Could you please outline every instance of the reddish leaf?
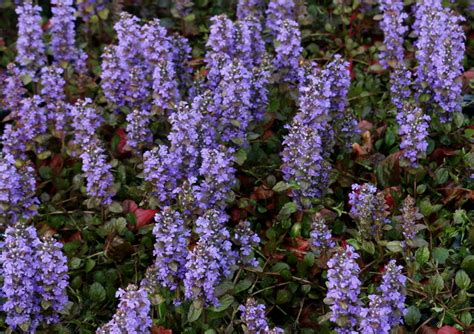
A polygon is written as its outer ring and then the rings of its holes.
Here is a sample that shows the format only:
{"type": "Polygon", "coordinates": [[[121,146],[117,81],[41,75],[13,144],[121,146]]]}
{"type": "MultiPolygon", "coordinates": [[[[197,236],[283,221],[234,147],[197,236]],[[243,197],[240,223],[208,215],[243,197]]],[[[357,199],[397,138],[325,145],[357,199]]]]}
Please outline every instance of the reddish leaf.
{"type": "Polygon", "coordinates": [[[63,166],[64,162],[62,156],[59,154],[55,154],[57,155],[54,155],[49,164],[54,173],[57,174],[60,172],[63,166]]]}
{"type": "Polygon", "coordinates": [[[166,329],[166,328],[162,326],[156,327],[158,326],[153,326],[152,329],[152,334],[172,334],[172,330],[170,329],[166,329]]]}
{"type": "Polygon", "coordinates": [[[442,326],[437,332],[437,334],[462,334],[462,332],[454,327],[450,326],[442,326]]]}
{"type": "Polygon", "coordinates": [[[125,147],[127,143],[126,140],[126,134],[124,129],[121,128],[116,131],[117,137],[118,135],[120,139],[118,144],[117,147],[117,151],[119,154],[123,154],[127,153],[125,147]]]}
{"type": "Polygon", "coordinates": [[[254,190],[255,198],[258,200],[264,199],[268,199],[272,197],[274,193],[273,191],[266,186],[265,185],[261,185],[261,186],[255,188],[254,190]]]}
{"type": "Polygon", "coordinates": [[[420,332],[422,334],[437,334],[437,329],[433,327],[425,325],[426,326],[422,326],[420,332]]]}
{"type": "Polygon", "coordinates": [[[125,214],[129,213],[133,213],[138,209],[138,205],[132,200],[124,200],[122,204],[123,209],[123,213],[125,214]]]}
{"type": "Polygon", "coordinates": [[[136,217],[136,220],[137,228],[140,228],[149,223],[152,221],[155,215],[160,210],[143,209],[140,208],[136,209],[134,213],[136,217]]]}

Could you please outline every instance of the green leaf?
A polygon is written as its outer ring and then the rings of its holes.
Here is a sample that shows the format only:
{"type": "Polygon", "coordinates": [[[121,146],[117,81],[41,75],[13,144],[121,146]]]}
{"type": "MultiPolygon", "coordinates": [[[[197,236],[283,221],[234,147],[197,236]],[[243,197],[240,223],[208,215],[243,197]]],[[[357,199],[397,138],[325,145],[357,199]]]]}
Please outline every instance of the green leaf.
{"type": "Polygon", "coordinates": [[[98,12],[98,16],[103,20],[107,20],[109,13],[109,9],[107,8],[106,8],[102,9],[102,10],[98,12]]]}
{"type": "Polygon", "coordinates": [[[437,247],[432,249],[432,256],[439,264],[444,265],[449,256],[449,251],[445,248],[437,247]]]}
{"type": "Polygon", "coordinates": [[[421,314],[419,310],[416,306],[412,305],[413,306],[408,307],[406,315],[404,317],[406,324],[412,327],[413,327],[416,325],[417,325],[421,318],[421,314]]]}
{"type": "Polygon", "coordinates": [[[286,289],[282,289],[277,291],[276,302],[276,304],[280,305],[283,304],[287,303],[291,300],[292,296],[291,292],[286,289]]]}
{"type": "Polygon", "coordinates": [[[235,299],[233,296],[229,295],[225,295],[219,299],[219,306],[217,307],[210,307],[210,310],[214,312],[221,312],[225,310],[233,303],[235,299]]]}
{"type": "Polygon", "coordinates": [[[309,252],[305,254],[304,258],[304,262],[308,267],[312,267],[313,266],[315,261],[315,257],[314,253],[310,252],[309,252]]]}
{"type": "Polygon", "coordinates": [[[122,205],[118,202],[114,201],[109,207],[110,212],[115,213],[122,213],[123,211],[122,205]]]}
{"type": "Polygon", "coordinates": [[[391,241],[386,244],[386,248],[390,251],[394,253],[400,252],[404,249],[401,246],[401,245],[400,241],[391,241]]]}
{"type": "Polygon", "coordinates": [[[430,255],[430,252],[428,248],[426,247],[422,247],[418,249],[417,249],[415,253],[415,258],[417,263],[421,265],[425,264],[429,259],[430,255]]]}
{"type": "Polygon", "coordinates": [[[449,173],[448,169],[444,168],[439,168],[435,173],[435,180],[436,184],[440,185],[443,184],[447,182],[449,177],[449,173]]]}
{"type": "Polygon", "coordinates": [[[296,204],[292,202],[288,202],[283,206],[278,215],[280,218],[280,220],[283,220],[284,218],[288,218],[289,216],[297,211],[297,206],[296,204]]]}
{"type": "Polygon", "coordinates": [[[195,303],[192,303],[189,309],[187,316],[187,321],[189,322],[193,322],[197,320],[198,320],[202,313],[203,309],[202,304],[194,302],[195,303]]]}
{"type": "Polygon", "coordinates": [[[280,181],[271,189],[274,191],[278,193],[284,192],[285,191],[291,188],[291,186],[287,183],[284,181],[280,181]]]}
{"type": "Polygon", "coordinates": [[[470,286],[471,282],[471,280],[468,275],[464,270],[459,270],[456,274],[455,279],[456,285],[461,289],[467,290],[470,286]]]}
{"type": "Polygon", "coordinates": [[[463,260],[461,264],[461,268],[465,270],[469,275],[470,277],[474,277],[474,255],[467,255],[463,260]]]}
{"type": "Polygon", "coordinates": [[[102,284],[98,283],[99,282],[95,282],[90,286],[89,291],[89,296],[92,301],[97,302],[101,302],[105,300],[106,296],[106,292],[102,284]]]}
{"type": "Polygon", "coordinates": [[[71,270],[75,270],[81,267],[82,262],[80,258],[74,257],[69,262],[69,267],[71,270]]]}
{"type": "Polygon", "coordinates": [[[243,149],[239,149],[234,155],[236,163],[240,166],[242,166],[247,159],[247,152],[243,149]]]}
{"type": "Polygon", "coordinates": [[[85,269],[84,267],[85,272],[89,272],[95,267],[96,263],[96,261],[92,259],[87,259],[85,265],[85,269]]]}
{"type": "Polygon", "coordinates": [[[237,283],[234,289],[235,294],[237,294],[248,289],[252,286],[252,281],[248,279],[245,279],[237,283]]]}

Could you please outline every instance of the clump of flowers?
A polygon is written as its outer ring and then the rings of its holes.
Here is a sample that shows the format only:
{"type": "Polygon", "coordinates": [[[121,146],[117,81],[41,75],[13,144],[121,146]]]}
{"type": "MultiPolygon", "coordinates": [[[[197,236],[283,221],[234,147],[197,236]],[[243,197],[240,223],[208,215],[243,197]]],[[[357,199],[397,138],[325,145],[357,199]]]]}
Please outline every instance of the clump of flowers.
{"type": "Polygon", "coordinates": [[[426,157],[426,153],[428,146],[428,142],[427,142],[430,117],[424,113],[422,109],[412,104],[407,103],[403,105],[403,109],[399,111],[396,117],[399,127],[399,134],[401,138],[400,148],[403,150],[402,156],[403,160],[401,161],[404,166],[418,168],[418,160],[426,157]]]}
{"type": "Polygon", "coordinates": [[[387,218],[387,207],[383,192],[377,192],[377,188],[373,185],[369,183],[366,183],[361,185],[357,184],[352,184],[352,191],[349,195],[349,204],[351,205],[350,216],[357,221],[360,234],[363,236],[369,235],[375,237],[376,239],[380,239],[383,232],[383,227],[389,222],[387,218]]]}
{"type": "Polygon", "coordinates": [[[361,317],[360,324],[360,331],[365,333],[376,334],[389,334],[392,328],[389,323],[389,317],[391,310],[388,304],[384,301],[382,296],[372,294],[368,296],[369,302],[368,308],[362,308],[360,316],[361,317]]]}
{"type": "Polygon", "coordinates": [[[385,271],[382,278],[382,283],[379,288],[383,300],[390,308],[389,318],[388,322],[391,328],[395,327],[403,323],[402,318],[406,311],[405,301],[406,297],[405,292],[405,287],[407,278],[402,273],[403,267],[396,264],[396,260],[391,260],[385,267],[385,271]]]}
{"type": "Polygon", "coordinates": [[[232,245],[229,232],[225,226],[228,219],[227,215],[221,211],[211,209],[205,212],[203,216],[198,218],[196,222],[196,233],[200,236],[196,245],[188,255],[186,265],[186,272],[184,282],[185,292],[185,296],[188,300],[199,301],[207,305],[218,305],[218,300],[215,294],[215,289],[222,279],[230,275],[232,266],[235,264],[236,253],[232,251],[232,245]]]}
{"type": "Polygon", "coordinates": [[[252,231],[250,223],[247,221],[241,221],[236,227],[234,231],[234,242],[239,248],[238,264],[246,266],[258,267],[259,263],[258,262],[253,255],[252,247],[257,247],[260,241],[259,237],[256,233],[252,231]]]}
{"type": "Polygon", "coordinates": [[[314,215],[311,228],[310,237],[310,243],[312,248],[318,252],[331,249],[331,248],[335,247],[335,243],[332,239],[331,232],[323,216],[319,213],[314,215]]]}
{"type": "Polygon", "coordinates": [[[7,314],[6,322],[13,330],[20,329],[25,332],[34,333],[41,322],[49,324],[57,323],[59,319],[58,312],[63,310],[68,300],[66,289],[68,284],[67,265],[67,258],[61,253],[62,245],[48,237],[41,242],[33,226],[27,226],[23,223],[18,223],[7,228],[5,233],[6,237],[0,257],[0,263],[2,267],[3,283],[2,290],[6,299],[1,308],[7,314]]]}
{"type": "Polygon", "coordinates": [[[142,107],[141,109],[135,109],[127,115],[126,119],[127,121],[126,131],[127,133],[127,144],[133,149],[138,149],[142,145],[147,146],[153,141],[153,137],[150,129],[149,124],[151,120],[151,112],[146,108],[142,107]]]}
{"type": "Polygon", "coordinates": [[[62,68],[53,65],[41,69],[41,95],[46,105],[48,112],[48,118],[54,123],[56,131],[64,131],[67,123],[66,102],[65,87],[66,83],[62,75],[64,71],[62,68]]]}
{"type": "Polygon", "coordinates": [[[156,239],[154,248],[155,264],[157,271],[157,280],[162,287],[167,287],[171,290],[176,290],[180,281],[184,280],[185,272],[185,265],[188,252],[188,247],[190,232],[186,227],[186,223],[180,213],[169,207],[166,207],[154,217],[156,222],[153,232],[156,239]]]}
{"type": "Polygon", "coordinates": [[[241,319],[245,327],[245,332],[250,334],[265,333],[272,334],[281,333],[285,332],[281,329],[276,327],[271,329],[266,319],[265,310],[265,304],[259,304],[256,300],[252,298],[248,298],[245,305],[240,305],[239,310],[241,313],[241,319]]]}
{"type": "Polygon", "coordinates": [[[16,45],[17,51],[16,62],[22,66],[22,74],[27,74],[34,80],[36,77],[36,71],[46,65],[46,61],[45,46],[42,37],[43,33],[41,25],[41,6],[33,5],[31,0],[26,0],[21,5],[17,6],[16,11],[18,15],[18,37],[16,45]]]}
{"type": "Polygon", "coordinates": [[[12,63],[7,65],[7,74],[5,74],[0,78],[2,83],[0,87],[1,91],[2,100],[0,100],[0,103],[2,103],[2,107],[6,109],[11,111],[12,113],[17,114],[21,106],[22,101],[27,91],[23,85],[20,77],[21,73],[20,69],[12,63]]]}
{"type": "Polygon", "coordinates": [[[137,287],[136,285],[130,284],[125,290],[121,289],[117,291],[116,296],[120,301],[116,312],[111,321],[100,328],[96,332],[96,334],[124,333],[143,334],[149,332],[152,324],[152,321],[149,314],[151,309],[151,304],[148,298],[148,295],[145,289],[137,287]]]}
{"type": "Polygon", "coordinates": [[[361,314],[362,306],[358,297],[361,289],[361,282],[358,277],[360,272],[360,268],[356,262],[359,256],[351,246],[347,246],[346,249],[339,249],[327,263],[329,269],[327,275],[328,280],[326,284],[328,289],[325,301],[326,304],[330,305],[331,313],[330,320],[337,324],[336,333],[352,333],[358,324],[359,315],[361,314]]]}
{"type": "Polygon", "coordinates": [[[17,222],[20,218],[29,219],[37,213],[37,205],[39,202],[35,194],[36,190],[36,181],[34,175],[34,170],[31,166],[27,164],[17,167],[16,162],[13,156],[9,154],[4,155],[0,154],[0,225],[11,225],[17,222]]]}
{"type": "Polygon", "coordinates": [[[249,16],[240,20],[235,23],[235,41],[238,46],[235,51],[235,57],[239,59],[249,71],[256,67],[260,66],[265,52],[265,43],[262,36],[262,24],[255,16],[249,16]]]}

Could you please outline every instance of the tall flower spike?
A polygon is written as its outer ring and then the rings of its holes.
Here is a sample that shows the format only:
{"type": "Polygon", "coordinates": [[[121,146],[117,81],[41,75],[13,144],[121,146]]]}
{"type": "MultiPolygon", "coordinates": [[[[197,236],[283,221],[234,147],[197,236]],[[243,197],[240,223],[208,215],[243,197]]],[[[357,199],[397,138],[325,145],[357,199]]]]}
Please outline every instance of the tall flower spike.
{"type": "Polygon", "coordinates": [[[64,90],[66,83],[62,75],[64,71],[63,69],[57,66],[49,66],[41,69],[41,94],[46,104],[46,107],[48,111],[48,117],[54,124],[57,131],[64,131],[67,124],[66,97],[64,90]]]}
{"type": "Polygon", "coordinates": [[[265,55],[260,66],[253,69],[251,77],[251,87],[252,85],[251,94],[252,114],[253,118],[257,121],[262,121],[264,118],[268,104],[269,98],[268,99],[269,88],[268,88],[270,80],[272,69],[271,61],[268,55],[265,55]]]}
{"type": "Polygon", "coordinates": [[[402,317],[405,315],[406,311],[405,301],[406,297],[405,289],[407,277],[402,274],[403,267],[397,265],[395,260],[391,260],[385,267],[385,271],[382,278],[382,283],[380,286],[380,291],[383,301],[389,306],[391,311],[389,315],[389,324],[391,328],[395,327],[403,323],[402,317]]]}
{"type": "Polygon", "coordinates": [[[156,239],[153,253],[155,257],[155,265],[157,269],[157,278],[158,282],[162,287],[166,287],[172,290],[177,290],[179,282],[185,278],[185,266],[188,253],[188,245],[190,236],[190,232],[187,228],[184,220],[180,213],[169,207],[166,207],[154,217],[156,222],[153,232],[156,239]]]}
{"type": "Polygon", "coordinates": [[[386,69],[390,66],[395,67],[397,63],[400,63],[404,61],[404,47],[403,49],[404,36],[408,29],[404,22],[409,16],[403,11],[404,5],[403,0],[380,0],[380,9],[384,15],[380,25],[384,33],[384,44],[386,49],[380,55],[381,63],[386,69]]]}
{"type": "Polygon", "coordinates": [[[224,209],[226,205],[226,201],[231,192],[231,187],[236,183],[235,174],[235,170],[232,166],[234,160],[229,149],[222,147],[219,149],[209,149],[205,148],[201,150],[201,154],[202,162],[199,170],[200,174],[203,178],[203,180],[200,184],[195,186],[194,191],[197,204],[201,209],[217,208],[224,209]]]}
{"type": "Polygon", "coordinates": [[[301,46],[301,36],[298,23],[290,19],[285,19],[287,20],[281,21],[276,31],[275,46],[276,57],[274,59],[274,66],[276,70],[279,70],[284,81],[293,81],[297,79],[297,70],[299,67],[299,63],[301,56],[303,50],[301,46]]]}
{"type": "Polygon", "coordinates": [[[390,334],[391,328],[389,321],[389,317],[391,309],[384,300],[382,296],[372,294],[368,296],[369,302],[369,308],[361,308],[359,330],[357,333],[361,332],[371,334],[390,334]]]}
{"type": "Polygon", "coordinates": [[[35,195],[36,189],[36,181],[34,177],[34,169],[28,165],[24,165],[21,167],[17,167],[14,157],[8,154],[4,156],[0,153],[0,226],[13,225],[22,218],[26,220],[37,214],[37,209],[38,199],[35,195]]]}
{"type": "Polygon", "coordinates": [[[255,67],[259,67],[261,65],[263,57],[265,53],[265,43],[262,36],[262,24],[256,17],[250,16],[244,19],[237,21],[235,25],[235,43],[240,46],[236,48],[235,57],[239,58],[246,68],[250,71],[255,67]]]}
{"type": "Polygon", "coordinates": [[[211,24],[209,36],[206,45],[207,51],[205,57],[205,61],[208,72],[208,88],[213,89],[218,85],[221,79],[221,69],[230,62],[235,52],[235,43],[234,39],[235,33],[235,28],[233,22],[225,15],[211,17],[211,24]]]}
{"type": "Polygon", "coordinates": [[[116,312],[110,322],[98,329],[97,328],[96,334],[116,334],[114,333],[142,334],[149,333],[152,323],[151,318],[149,314],[151,309],[151,304],[148,298],[148,294],[143,288],[139,288],[131,283],[125,290],[121,289],[117,291],[116,296],[120,301],[116,312]]]}
{"type": "Polygon", "coordinates": [[[43,32],[41,25],[41,6],[33,5],[31,0],[27,0],[21,5],[16,8],[16,12],[18,15],[18,39],[16,44],[17,52],[16,61],[23,67],[22,74],[28,74],[34,81],[36,78],[36,71],[44,66],[47,61],[45,51],[45,46],[42,38],[43,32]]]}
{"type": "Polygon", "coordinates": [[[323,149],[319,132],[309,125],[303,124],[296,119],[287,127],[290,131],[285,137],[283,143],[284,147],[281,156],[283,161],[282,170],[285,181],[294,181],[299,185],[300,189],[292,191],[292,196],[302,205],[302,197],[311,198],[320,198],[323,194],[328,185],[330,166],[323,156],[323,149]]]}
{"type": "Polygon", "coordinates": [[[105,96],[109,101],[119,106],[125,106],[125,101],[127,80],[128,78],[125,72],[120,65],[119,61],[119,57],[117,53],[117,46],[106,46],[101,56],[102,58],[101,71],[101,86],[105,96]]]}
{"type": "Polygon", "coordinates": [[[416,206],[415,199],[408,195],[404,200],[400,210],[402,214],[398,217],[400,222],[403,235],[406,241],[410,241],[414,240],[418,231],[418,227],[416,222],[423,218],[423,216],[419,211],[419,210],[416,206]]]}
{"type": "Polygon", "coordinates": [[[189,91],[192,85],[192,80],[193,68],[189,64],[189,62],[192,58],[192,49],[187,38],[186,38],[176,33],[169,37],[170,39],[172,56],[172,60],[176,77],[178,82],[178,87],[180,92],[181,100],[185,97],[190,95],[188,91],[189,91]]]}
{"type": "Polygon", "coordinates": [[[312,248],[318,252],[318,253],[322,251],[331,249],[331,248],[335,247],[335,243],[332,239],[331,232],[327,225],[326,221],[320,213],[314,214],[310,235],[310,244],[312,248]]]}
{"type": "Polygon", "coordinates": [[[247,128],[252,120],[251,115],[251,75],[240,60],[236,59],[224,67],[221,72],[223,78],[215,92],[215,101],[219,103],[217,106],[218,110],[218,132],[221,135],[220,140],[225,143],[231,143],[239,147],[247,145],[247,128]]]}
{"type": "Polygon", "coordinates": [[[361,305],[358,297],[360,293],[361,286],[361,282],[358,277],[360,272],[360,269],[356,261],[359,256],[350,245],[345,249],[341,249],[329,260],[327,264],[329,268],[327,275],[328,280],[326,284],[328,289],[324,302],[330,305],[331,311],[331,321],[337,324],[336,332],[343,334],[353,333],[358,323],[358,318],[361,312],[361,305]]]}
{"type": "Polygon", "coordinates": [[[266,308],[264,304],[259,304],[256,300],[252,298],[248,298],[245,305],[240,305],[239,310],[241,313],[241,319],[245,327],[245,333],[252,334],[257,334],[261,333],[272,334],[283,333],[284,331],[279,328],[270,328],[266,318],[265,311],[266,308]]]}
{"type": "Polygon", "coordinates": [[[391,101],[394,106],[400,111],[403,107],[404,103],[406,103],[412,94],[411,88],[412,80],[412,76],[411,72],[406,66],[403,62],[398,64],[397,64],[395,68],[391,71],[390,76],[390,85],[391,101]]]}
{"type": "Polygon", "coordinates": [[[142,45],[144,56],[148,63],[152,71],[152,82],[154,103],[163,110],[169,110],[174,108],[179,99],[179,93],[177,77],[175,72],[176,66],[173,60],[172,45],[170,39],[167,35],[166,29],[160,26],[160,21],[156,19],[143,26],[143,33],[144,37],[142,45]]]}
{"type": "Polygon", "coordinates": [[[241,221],[236,227],[234,231],[234,238],[235,244],[239,246],[238,264],[246,266],[258,267],[259,263],[258,262],[253,255],[252,247],[257,247],[260,241],[259,237],[256,233],[252,231],[250,223],[247,221],[241,221]]]}
{"type": "Polygon", "coordinates": [[[58,63],[68,62],[74,64],[75,69],[80,73],[84,73],[86,70],[86,66],[87,54],[76,47],[75,34],[75,9],[73,6],[73,0],[51,0],[52,8],[51,10],[53,15],[51,19],[51,47],[54,59],[58,63]]]}
{"type": "Polygon", "coordinates": [[[38,247],[37,254],[39,261],[39,265],[42,273],[38,275],[39,282],[37,284],[42,302],[42,321],[48,324],[53,324],[59,322],[59,312],[63,311],[68,301],[66,289],[68,285],[68,274],[67,258],[62,252],[62,244],[56,241],[51,237],[45,237],[38,247]]]}
{"type": "Polygon", "coordinates": [[[396,119],[399,125],[399,134],[401,138],[400,148],[403,150],[402,157],[402,165],[409,167],[418,167],[418,160],[426,157],[426,151],[428,147],[428,142],[427,142],[430,117],[424,114],[423,110],[415,105],[406,103],[403,107],[403,109],[398,112],[396,119]]]}
{"type": "Polygon", "coordinates": [[[226,214],[217,210],[208,210],[203,216],[198,218],[196,222],[196,231],[199,236],[199,239],[194,249],[188,255],[186,265],[186,272],[184,282],[185,292],[185,296],[188,300],[201,301],[207,305],[218,305],[218,300],[215,294],[215,288],[224,278],[230,275],[231,269],[235,262],[236,255],[232,250],[232,244],[230,241],[230,235],[225,225],[228,219],[226,214]]]}
{"type": "Polygon", "coordinates": [[[237,17],[240,21],[250,16],[252,16],[256,18],[260,21],[262,20],[263,16],[263,12],[265,5],[265,1],[263,0],[239,0],[237,6],[237,17]]]}
{"type": "Polygon", "coordinates": [[[266,27],[270,32],[273,37],[277,36],[281,25],[283,20],[296,20],[295,9],[295,4],[293,0],[271,0],[266,11],[266,27]]]}
{"type": "Polygon", "coordinates": [[[31,226],[27,228],[25,224],[20,223],[6,229],[4,246],[0,255],[0,261],[3,271],[3,285],[1,289],[5,295],[6,299],[1,308],[6,314],[6,323],[14,329],[20,328],[25,332],[34,333],[40,321],[39,313],[41,312],[40,300],[36,294],[37,286],[37,276],[40,268],[40,264],[36,255],[36,249],[40,243],[35,228],[31,226]]]}

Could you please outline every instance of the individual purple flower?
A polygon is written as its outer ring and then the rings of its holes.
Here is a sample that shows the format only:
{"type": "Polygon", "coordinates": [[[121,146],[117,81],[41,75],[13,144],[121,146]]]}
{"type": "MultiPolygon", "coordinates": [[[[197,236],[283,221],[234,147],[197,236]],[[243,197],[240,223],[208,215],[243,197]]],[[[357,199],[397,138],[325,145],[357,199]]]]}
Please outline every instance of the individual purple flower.
{"type": "Polygon", "coordinates": [[[276,55],[273,64],[276,70],[280,72],[284,81],[293,81],[297,79],[297,69],[299,68],[299,64],[302,52],[301,41],[301,36],[298,23],[290,19],[282,20],[276,29],[275,46],[275,51],[276,55]]]}
{"type": "Polygon", "coordinates": [[[186,265],[186,272],[184,282],[186,300],[200,301],[207,305],[218,305],[218,300],[215,294],[215,288],[225,278],[231,274],[231,268],[235,263],[236,254],[232,250],[232,244],[230,241],[230,235],[225,225],[228,220],[228,216],[221,211],[215,210],[207,210],[203,216],[198,218],[196,222],[196,232],[199,236],[199,240],[194,248],[188,255],[186,265]]]}
{"type": "Polygon", "coordinates": [[[16,61],[22,66],[22,74],[28,74],[34,81],[36,78],[36,71],[45,65],[47,61],[45,51],[44,43],[42,38],[43,32],[41,25],[41,6],[33,5],[30,0],[26,0],[21,5],[16,8],[16,12],[18,15],[18,37],[16,45],[17,51],[16,61]]]}
{"type": "Polygon", "coordinates": [[[51,10],[53,15],[50,21],[51,25],[51,48],[55,61],[60,64],[64,62],[73,64],[78,73],[84,73],[86,70],[86,66],[87,54],[76,47],[75,34],[75,10],[72,0],[51,0],[52,9],[51,10]]]}
{"type": "Polygon", "coordinates": [[[403,0],[382,0],[379,2],[383,17],[380,26],[384,33],[384,42],[385,50],[381,52],[380,57],[381,65],[387,68],[390,66],[395,67],[397,63],[402,63],[404,60],[404,50],[403,46],[405,33],[408,31],[408,27],[403,23],[409,16],[403,11],[404,5],[403,0]]]}
{"type": "Polygon", "coordinates": [[[43,107],[42,108],[43,101],[40,96],[36,95],[22,100],[20,108],[15,116],[15,124],[6,124],[2,137],[3,145],[3,153],[13,155],[15,159],[25,159],[27,150],[31,150],[38,153],[42,150],[41,145],[35,141],[39,136],[45,134],[47,130],[47,115],[43,107]]]}
{"type": "Polygon", "coordinates": [[[217,104],[217,109],[218,115],[216,115],[218,126],[217,131],[220,135],[220,140],[225,143],[232,143],[238,147],[247,145],[247,128],[252,120],[251,115],[251,74],[239,60],[235,59],[221,70],[222,79],[218,87],[215,91],[215,101],[217,104]]]}
{"type": "Polygon", "coordinates": [[[260,21],[257,18],[250,16],[235,22],[235,42],[238,47],[235,51],[235,57],[239,58],[245,67],[250,71],[255,67],[260,66],[265,53],[265,43],[262,36],[262,26],[260,21]]]}
{"type": "Polygon", "coordinates": [[[359,331],[364,333],[375,334],[390,334],[391,328],[392,328],[389,322],[389,318],[391,309],[387,303],[382,296],[372,294],[368,296],[369,302],[369,307],[361,309],[359,331]]]}
{"type": "Polygon", "coordinates": [[[310,243],[311,247],[319,253],[319,252],[331,249],[335,247],[335,243],[332,239],[331,232],[325,220],[321,214],[319,213],[314,215],[312,222],[310,236],[310,243]]]}
{"type": "Polygon", "coordinates": [[[252,248],[257,247],[260,241],[259,237],[256,233],[252,231],[250,223],[247,221],[241,221],[236,227],[234,231],[234,242],[239,248],[238,264],[245,266],[258,267],[259,263],[258,262],[253,255],[253,251],[252,248]]]}
{"type": "Polygon", "coordinates": [[[211,24],[209,36],[206,45],[207,51],[205,57],[205,61],[208,72],[207,76],[208,80],[208,88],[213,89],[217,87],[221,79],[221,69],[229,63],[230,63],[234,55],[236,46],[234,38],[235,34],[235,28],[233,22],[225,15],[211,17],[211,24]]]}
{"type": "Polygon", "coordinates": [[[177,179],[179,176],[179,165],[175,160],[174,155],[170,154],[168,147],[164,145],[160,145],[143,154],[144,166],[144,172],[145,180],[151,184],[153,188],[152,194],[162,203],[167,204],[171,201],[173,191],[177,185],[177,179]]]}
{"type": "Polygon", "coordinates": [[[271,0],[266,11],[266,27],[270,32],[273,37],[279,36],[282,23],[282,21],[288,20],[292,21],[296,20],[295,8],[295,4],[293,0],[271,0]]]}
{"type": "Polygon", "coordinates": [[[151,121],[151,112],[147,106],[144,106],[140,109],[135,109],[127,115],[126,119],[127,123],[126,129],[127,135],[127,143],[131,148],[136,150],[142,145],[147,146],[152,143],[153,137],[149,124],[151,121]]]}
{"type": "Polygon", "coordinates": [[[230,195],[232,186],[236,183],[235,174],[235,170],[232,166],[234,159],[231,155],[233,153],[224,147],[220,147],[219,149],[213,149],[203,148],[201,151],[202,162],[199,171],[200,174],[203,179],[201,183],[195,186],[194,190],[197,206],[203,209],[214,208],[224,209],[226,205],[226,201],[230,195]]]}
{"type": "Polygon", "coordinates": [[[360,257],[351,246],[346,246],[346,249],[339,249],[327,263],[329,268],[327,274],[327,293],[324,302],[330,306],[331,312],[330,320],[337,325],[336,332],[344,334],[355,333],[355,328],[358,323],[358,318],[361,312],[361,304],[359,300],[359,296],[361,288],[361,282],[358,277],[360,272],[360,268],[356,261],[360,257]]]}
{"type": "Polygon", "coordinates": [[[239,310],[241,313],[241,320],[245,326],[245,333],[252,334],[275,334],[285,332],[281,329],[276,327],[271,329],[267,321],[265,313],[266,308],[264,304],[259,304],[256,300],[252,298],[248,298],[245,305],[240,305],[239,310]]]}
{"type": "Polygon", "coordinates": [[[412,104],[407,103],[403,105],[403,109],[398,112],[396,119],[399,125],[399,134],[401,138],[400,149],[403,149],[402,158],[402,165],[410,167],[418,167],[418,160],[426,157],[426,151],[428,147],[428,142],[427,142],[430,117],[424,113],[422,109],[412,104]]]}
{"type": "Polygon", "coordinates": [[[151,318],[149,314],[151,309],[151,304],[148,298],[148,295],[144,288],[139,288],[131,283],[125,290],[121,289],[117,291],[116,296],[120,301],[116,312],[111,321],[100,328],[97,329],[96,334],[119,334],[123,333],[134,334],[142,334],[149,333],[152,323],[151,318]]]}
{"type": "Polygon", "coordinates": [[[41,270],[37,277],[38,281],[37,283],[38,290],[41,300],[42,311],[41,319],[47,324],[53,324],[59,322],[59,312],[63,311],[68,301],[66,289],[68,285],[68,273],[67,258],[62,251],[63,245],[56,241],[51,237],[45,237],[38,246],[37,253],[38,262],[41,270]]]}
{"type": "Polygon", "coordinates": [[[20,329],[25,332],[34,333],[40,322],[39,314],[41,310],[40,299],[37,293],[37,277],[38,273],[41,269],[37,256],[36,251],[40,244],[35,228],[31,226],[28,227],[21,222],[15,225],[8,227],[5,232],[5,242],[0,257],[3,273],[3,286],[1,287],[6,299],[1,307],[2,311],[6,313],[6,322],[13,330],[20,329]]]}
{"type": "Polygon", "coordinates": [[[2,99],[1,101],[3,108],[11,111],[15,115],[17,115],[21,107],[22,101],[27,91],[23,85],[20,77],[21,73],[20,69],[12,63],[7,65],[7,73],[2,80],[3,84],[1,84],[2,91],[1,92],[2,99]]]}
{"type": "Polygon", "coordinates": [[[352,184],[352,191],[349,195],[349,203],[351,207],[350,212],[350,216],[356,221],[360,233],[363,237],[372,236],[378,239],[380,239],[384,226],[390,222],[387,218],[387,207],[384,196],[382,192],[377,192],[377,188],[372,183],[366,183],[361,185],[357,184],[352,184]]]}
{"type": "Polygon", "coordinates": [[[36,190],[36,181],[34,175],[34,169],[29,165],[24,165],[20,167],[16,167],[16,162],[13,156],[8,154],[4,156],[0,155],[0,226],[12,225],[22,218],[26,220],[36,215],[37,209],[38,199],[35,194],[36,190]]]}
{"type": "Polygon", "coordinates": [[[156,19],[143,26],[142,32],[144,37],[142,43],[143,55],[147,61],[152,72],[152,78],[153,96],[155,105],[164,110],[173,109],[178,101],[179,97],[178,83],[176,73],[176,66],[173,61],[172,46],[167,35],[166,29],[160,26],[160,21],[156,19]]]}
{"type": "Polygon", "coordinates": [[[186,228],[186,223],[181,214],[169,207],[165,207],[162,211],[156,214],[155,219],[156,223],[153,232],[156,239],[153,253],[155,257],[155,265],[157,269],[157,281],[162,287],[166,287],[172,290],[177,290],[179,282],[185,278],[185,266],[188,253],[188,246],[190,235],[190,231],[186,228]]]}
{"type": "Polygon", "coordinates": [[[298,189],[293,190],[291,195],[302,205],[302,197],[309,198],[321,198],[328,186],[330,167],[329,163],[325,160],[323,150],[321,138],[319,132],[311,126],[302,123],[295,119],[288,127],[289,132],[285,137],[283,141],[283,150],[281,154],[283,163],[281,169],[283,173],[283,177],[285,181],[293,181],[299,186],[298,189]]]}
{"type": "Polygon", "coordinates": [[[265,1],[263,0],[239,0],[237,4],[237,17],[240,21],[248,17],[254,17],[261,21],[263,17],[263,13],[265,5],[265,1]]]}
{"type": "Polygon", "coordinates": [[[54,124],[57,131],[64,131],[67,124],[66,99],[65,91],[64,91],[66,83],[62,75],[64,71],[61,67],[54,66],[45,67],[41,69],[41,95],[46,105],[48,112],[48,117],[54,124]]]}
{"type": "Polygon", "coordinates": [[[400,222],[402,233],[406,241],[410,241],[414,240],[418,231],[417,221],[423,218],[423,215],[418,211],[420,210],[416,207],[416,203],[413,197],[408,195],[404,200],[400,210],[402,214],[398,217],[400,222]]]}
{"type": "Polygon", "coordinates": [[[405,315],[406,311],[405,299],[406,299],[405,287],[407,278],[402,273],[403,267],[397,265],[395,260],[391,260],[385,267],[385,271],[382,277],[382,282],[379,288],[383,302],[387,304],[390,308],[390,310],[388,322],[391,328],[395,327],[403,323],[402,317],[405,315]]]}

